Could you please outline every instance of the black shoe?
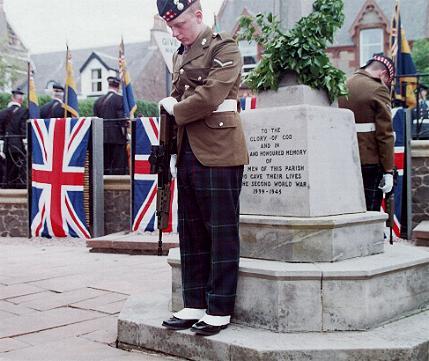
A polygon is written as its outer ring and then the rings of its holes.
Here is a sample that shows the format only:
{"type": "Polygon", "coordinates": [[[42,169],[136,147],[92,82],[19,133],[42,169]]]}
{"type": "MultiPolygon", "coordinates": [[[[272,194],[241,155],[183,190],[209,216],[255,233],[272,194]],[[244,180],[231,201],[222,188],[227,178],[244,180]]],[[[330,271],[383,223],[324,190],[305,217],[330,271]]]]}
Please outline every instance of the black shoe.
{"type": "Polygon", "coordinates": [[[173,316],[169,319],[165,321],[163,321],[162,326],[163,326],[169,329],[176,330],[182,330],[190,328],[194,324],[199,321],[197,320],[199,319],[194,319],[186,320],[180,319],[173,316]]]}
{"type": "Polygon", "coordinates": [[[222,330],[228,327],[226,326],[228,325],[217,326],[213,326],[208,324],[203,321],[199,321],[192,326],[191,331],[195,332],[197,335],[208,336],[214,335],[218,333],[222,330]]]}

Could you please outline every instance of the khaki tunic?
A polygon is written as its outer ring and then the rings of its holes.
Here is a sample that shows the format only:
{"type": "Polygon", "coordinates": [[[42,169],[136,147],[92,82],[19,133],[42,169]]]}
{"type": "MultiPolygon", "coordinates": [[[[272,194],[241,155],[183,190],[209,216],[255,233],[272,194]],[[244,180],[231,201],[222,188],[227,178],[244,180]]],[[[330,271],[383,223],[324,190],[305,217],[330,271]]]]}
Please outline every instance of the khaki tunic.
{"type": "Polygon", "coordinates": [[[180,162],[180,153],[185,129],[187,133],[190,145],[195,156],[203,165],[215,167],[226,166],[237,166],[247,164],[249,159],[239,113],[235,111],[213,113],[225,99],[232,99],[236,101],[241,77],[242,59],[236,42],[228,35],[224,33],[213,33],[208,26],[198,37],[192,46],[184,53],[180,54],[183,47],[173,56],[173,78],[172,95],[179,103],[174,106],[175,119],[178,126],[178,162],[180,162]]]}
{"type": "Polygon", "coordinates": [[[391,101],[388,89],[379,79],[374,78],[367,72],[361,69],[356,72],[347,82],[349,93],[348,98],[339,98],[339,106],[353,111],[356,123],[375,123],[375,131],[367,132],[358,132],[358,139],[361,165],[381,164],[385,171],[389,171],[393,169],[394,161],[394,136],[392,124],[391,107],[390,108],[391,101]]]}

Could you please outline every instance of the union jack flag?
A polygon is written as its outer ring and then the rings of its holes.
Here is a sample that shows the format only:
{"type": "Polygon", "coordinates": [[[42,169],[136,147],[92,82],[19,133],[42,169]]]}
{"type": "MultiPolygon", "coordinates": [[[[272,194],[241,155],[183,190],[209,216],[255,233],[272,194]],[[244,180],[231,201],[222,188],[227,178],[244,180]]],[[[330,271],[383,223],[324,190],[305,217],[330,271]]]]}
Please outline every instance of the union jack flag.
{"type": "MultiPolygon", "coordinates": [[[[156,226],[156,206],[157,184],[157,174],[150,174],[150,169],[149,158],[151,150],[151,146],[159,144],[159,118],[140,118],[136,119],[135,128],[135,150],[134,163],[133,186],[133,220],[132,231],[150,232],[155,230],[156,226]]],[[[177,191],[176,178],[171,181],[171,197],[169,226],[165,232],[177,232],[177,191]]]]}
{"type": "Polygon", "coordinates": [[[83,196],[84,182],[84,167],[88,145],[91,119],[80,118],[37,119],[31,120],[31,134],[32,154],[31,231],[32,236],[53,237],[64,237],[68,236],[84,238],[90,238],[90,234],[85,216],[83,196]]]}
{"type": "Polygon", "coordinates": [[[240,98],[240,100],[241,110],[243,111],[256,109],[256,97],[254,96],[250,97],[244,97],[240,98]]]}

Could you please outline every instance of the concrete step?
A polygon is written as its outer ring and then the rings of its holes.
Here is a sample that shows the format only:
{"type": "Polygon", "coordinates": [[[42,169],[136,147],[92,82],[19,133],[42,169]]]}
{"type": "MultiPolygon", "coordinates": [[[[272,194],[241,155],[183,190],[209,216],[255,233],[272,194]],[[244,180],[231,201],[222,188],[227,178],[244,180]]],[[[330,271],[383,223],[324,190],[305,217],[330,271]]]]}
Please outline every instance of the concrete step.
{"type": "Polygon", "coordinates": [[[209,337],[196,336],[188,330],[174,332],[161,326],[162,321],[170,317],[168,306],[169,300],[153,294],[130,297],[118,318],[118,344],[120,348],[152,350],[192,360],[216,361],[220,360],[239,361],[247,360],[258,361],[306,361],[310,360],[323,361],[429,361],[429,309],[368,331],[358,332],[332,332],[280,333],[233,324],[219,334],[209,337]]]}
{"type": "Polygon", "coordinates": [[[429,221],[422,221],[414,228],[412,237],[415,242],[416,246],[424,246],[429,247],[429,221]]]}
{"type": "MultiPolygon", "coordinates": [[[[144,233],[134,232],[120,232],[98,238],[87,240],[87,247],[90,248],[90,252],[111,253],[138,254],[149,255],[156,255],[158,251],[158,232],[148,232],[144,233]]],[[[170,249],[173,248],[178,247],[178,234],[163,234],[163,255],[167,255],[170,249]]]]}

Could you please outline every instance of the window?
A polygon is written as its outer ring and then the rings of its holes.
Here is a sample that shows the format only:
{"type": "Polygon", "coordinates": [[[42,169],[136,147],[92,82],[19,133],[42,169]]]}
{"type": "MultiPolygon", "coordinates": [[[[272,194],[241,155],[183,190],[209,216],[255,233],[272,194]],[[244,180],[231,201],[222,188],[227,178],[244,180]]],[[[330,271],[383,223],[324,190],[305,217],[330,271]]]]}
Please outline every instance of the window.
{"type": "Polygon", "coordinates": [[[101,92],[102,90],[102,70],[100,69],[92,69],[91,72],[92,91],[92,93],[101,92]]]}
{"type": "Polygon", "coordinates": [[[239,42],[239,46],[243,59],[243,73],[246,73],[253,69],[257,64],[257,45],[255,41],[247,42],[249,41],[241,41],[239,42]]]}
{"type": "Polygon", "coordinates": [[[362,66],[366,64],[367,60],[371,58],[374,53],[380,53],[384,51],[384,47],[383,30],[380,28],[374,28],[370,29],[364,29],[360,31],[360,65],[362,66]]]}

